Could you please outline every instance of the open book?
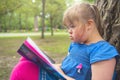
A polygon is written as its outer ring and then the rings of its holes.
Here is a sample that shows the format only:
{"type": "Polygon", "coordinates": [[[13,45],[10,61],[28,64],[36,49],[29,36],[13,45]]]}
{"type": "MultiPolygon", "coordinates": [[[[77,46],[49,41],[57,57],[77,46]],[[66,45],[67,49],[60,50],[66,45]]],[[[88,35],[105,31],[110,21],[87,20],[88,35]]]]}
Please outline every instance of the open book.
{"type": "Polygon", "coordinates": [[[54,60],[53,60],[48,56],[41,50],[39,49],[37,45],[33,42],[31,38],[28,37],[20,47],[17,52],[24,57],[29,60],[33,62],[39,66],[40,66],[40,80],[66,80],[60,72],[53,66],[54,60]],[[47,77],[46,79],[42,79],[46,77],[47,77]]]}

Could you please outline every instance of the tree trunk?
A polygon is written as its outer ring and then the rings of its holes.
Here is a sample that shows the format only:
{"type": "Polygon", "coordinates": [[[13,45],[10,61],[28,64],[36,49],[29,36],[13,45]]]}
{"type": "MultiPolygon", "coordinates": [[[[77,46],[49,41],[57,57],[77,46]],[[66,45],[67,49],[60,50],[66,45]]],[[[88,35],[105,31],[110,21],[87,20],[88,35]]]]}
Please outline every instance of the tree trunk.
{"type": "Polygon", "coordinates": [[[38,30],[38,16],[34,16],[34,28],[37,33],[38,30]]]}
{"type": "Polygon", "coordinates": [[[0,32],[2,32],[2,26],[1,23],[2,25],[1,21],[2,23],[1,19],[2,20],[0,15],[0,20],[1,18],[0,23],[0,32]]]}
{"type": "Polygon", "coordinates": [[[44,38],[44,33],[45,21],[45,4],[46,0],[42,0],[42,33],[41,38],[44,38]]]}
{"type": "Polygon", "coordinates": [[[29,31],[29,26],[28,23],[29,25],[28,20],[28,14],[26,14],[25,17],[25,30],[28,31],[29,31]]]}
{"type": "Polygon", "coordinates": [[[50,16],[50,20],[51,28],[51,36],[53,36],[54,35],[53,30],[53,20],[52,16],[50,16]]]}
{"type": "Polygon", "coordinates": [[[13,26],[11,24],[13,17],[13,13],[14,12],[10,13],[9,20],[9,26],[8,24],[10,30],[11,28],[12,30],[13,26]]]}
{"type": "Polygon", "coordinates": [[[4,32],[7,32],[7,27],[8,29],[7,24],[7,18],[5,14],[4,18],[3,23],[4,21],[4,28],[3,26],[4,32]]]}
{"type": "MultiPolygon", "coordinates": [[[[102,17],[104,24],[103,30],[104,32],[103,36],[105,40],[106,40],[116,47],[119,53],[120,53],[120,0],[96,0],[96,4],[98,8],[100,11],[100,13],[102,17]]],[[[120,64],[119,62],[117,65],[117,70],[119,74],[119,77],[115,80],[120,80],[120,64]]],[[[118,61],[120,62],[120,60],[118,61]]]]}
{"type": "Polygon", "coordinates": [[[22,30],[22,23],[21,18],[21,14],[19,14],[19,28],[21,32],[22,30]]]}

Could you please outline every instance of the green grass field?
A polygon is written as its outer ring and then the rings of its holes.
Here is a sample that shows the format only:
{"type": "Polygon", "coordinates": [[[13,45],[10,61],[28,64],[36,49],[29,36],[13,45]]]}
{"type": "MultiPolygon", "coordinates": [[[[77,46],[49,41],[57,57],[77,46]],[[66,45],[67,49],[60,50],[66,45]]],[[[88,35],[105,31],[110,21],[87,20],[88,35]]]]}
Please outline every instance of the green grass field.
{"type": "MultiPolygon", "coordinates": [[[[9,76],[12,69],[18,61],[20,57],[20,56],[17,52],[18,49],[23,42],[27,37],[21,36],[19,37],[0,37],[0,80],[9,80],[9,76]]],[[[38,46],[38,47],[47,52],[48,55],[53,58],[56,62],[57,63],[61,63],[61,62],[66,55],[67,55],[67,51],[69,46],[70,41],[68,37],[68,35],[64,34],[60,35],[56,35],[52,36],[47,35],[46,34],[45,39],[41,39],[40,36],[36,35],[38,36],[31,36],[31,37],[33,40],[38,46]]]]}

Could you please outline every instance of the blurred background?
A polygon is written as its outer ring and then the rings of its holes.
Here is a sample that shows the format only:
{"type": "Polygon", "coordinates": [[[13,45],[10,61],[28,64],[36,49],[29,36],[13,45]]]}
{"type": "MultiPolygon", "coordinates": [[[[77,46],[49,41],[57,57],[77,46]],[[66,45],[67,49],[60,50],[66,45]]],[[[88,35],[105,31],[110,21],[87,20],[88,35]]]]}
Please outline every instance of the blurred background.
{"type": "MultiPolygon", "coordinates": [[[[16,0],[18,1],[12,0],[5,0],[0,2],[0,32],[31,32],[36,31],[34,32],[42,31],[43,29],[42,30],[43,18],[44,18],[44,31],[48,31],[59,30],[64,28],[62,24],[62,17],[64,12],[67,7],[76,2],[82,2],[82,0],[16,0]]],[[[93,0],[85,0],[83,1],[88,1],[93,2],[93,0]]]]}

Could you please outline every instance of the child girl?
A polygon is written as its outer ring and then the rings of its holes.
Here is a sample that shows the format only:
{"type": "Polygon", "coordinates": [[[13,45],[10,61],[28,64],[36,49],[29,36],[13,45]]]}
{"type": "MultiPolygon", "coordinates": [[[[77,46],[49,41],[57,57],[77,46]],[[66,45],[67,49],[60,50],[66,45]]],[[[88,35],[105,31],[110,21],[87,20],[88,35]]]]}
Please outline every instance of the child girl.
{"type": "Polygon", "coordinates": [[[84,3],[80,4],[76,4],[66,10],[63,17],[63,22],[66,27],[67,27],[71,41],[72,41],[70,45],[68,54],[62,63],[61,68],[66,75],[75,79],[76,80],[112,80],[113,75],[114,73],[116,62],[116,58],[115,58],[118,54],[118,53],[114,47],[107,42],[102,38],[100,33],[102,32],[101,27],[102,29],[102,26],[99,12],[96,6],[84,3]]]}

